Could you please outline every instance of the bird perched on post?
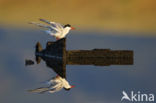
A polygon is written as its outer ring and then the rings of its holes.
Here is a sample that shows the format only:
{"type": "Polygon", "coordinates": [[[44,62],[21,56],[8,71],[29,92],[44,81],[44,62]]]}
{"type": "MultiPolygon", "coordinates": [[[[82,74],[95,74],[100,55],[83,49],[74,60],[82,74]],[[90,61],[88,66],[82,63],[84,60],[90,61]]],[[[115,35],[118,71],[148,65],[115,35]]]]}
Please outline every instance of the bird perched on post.
{"type": "Polygon", "coordinates": [[[50,80],[46,82],[49,86],[47,87],[43,87],[31,90],[27,90],[30,92],[41,93],[50,92],[48,93],[53,93],[59,91],[63,88],[66,90],[69,90],[75,86],[71,86],[66,79],[61,77],[62,76],[56,75],[58,76],[54,77],[50,80]]]}
{"type": "Polygon", "coordinates": [[[46,29],[45,32],[50,35],[55,37],[57,41],[58,40],[61,39],[65,37],[66,37],[66,35],[70,32],[68,31],[76,29],[73,27],[72,28],[70,24],[67,24],[63,26],[62,24],[54,22],[51,22],[47,20],[43,19],[38,19],[41,21],[48,24],[48,25],[43,24],[34,22],[30,22],[30,24],[34,24],[40,27],[44,27],[42,28],[46,29]]]}

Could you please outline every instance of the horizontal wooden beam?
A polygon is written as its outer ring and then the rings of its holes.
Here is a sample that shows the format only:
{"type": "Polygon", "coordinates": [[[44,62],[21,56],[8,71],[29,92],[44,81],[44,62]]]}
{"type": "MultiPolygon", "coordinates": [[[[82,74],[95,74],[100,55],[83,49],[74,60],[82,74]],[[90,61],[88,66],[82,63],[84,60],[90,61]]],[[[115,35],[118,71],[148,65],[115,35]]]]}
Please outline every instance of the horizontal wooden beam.
{"type": "Polygon", "coordinates": [[[73,65],[97,65],[101,66],[116,65],[129,65],[133,64],[133,51],[129,50],[118,50],[102,49],[84,50],[66,50],[66,38],[59,40],[55,42],[47,42],[46,48],[43,51],[40,43],[37,43],[36,46],[36,55],[39,56],[46,58],[58,59],[62,60],[63,64],[66,65],[66,64],[73,65]]]}

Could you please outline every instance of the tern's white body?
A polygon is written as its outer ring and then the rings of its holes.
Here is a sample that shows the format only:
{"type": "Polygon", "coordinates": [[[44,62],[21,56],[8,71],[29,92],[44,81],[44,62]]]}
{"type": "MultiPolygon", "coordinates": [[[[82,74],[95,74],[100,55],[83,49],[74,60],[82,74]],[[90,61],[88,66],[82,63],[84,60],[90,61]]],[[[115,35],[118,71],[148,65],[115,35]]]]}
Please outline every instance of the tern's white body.
{"type": "Polygon", "coordinates": [[[66,37],[66,36],[69,32],[70,31],[70,27],[66,27],[66,28],[56,30],[58,31],[54,30],[50,30],[52,29],[46,30],[45,31],[46,33],[50,35],[55,37],[56,39],[60,39],[66,37]]]}
{"type": "Polygon", "coordinates": [[[59,91],[63,88],[68,89],[72,88],[72,87],[65,78],[59,77],[61,76],[57,76],[51,79],[52,80],[47,81],[47,84],[50,86],[46,87],[43,87],[31,90],[28,91],[32,92],[42,93],[46,92],[53,93],[59,91]]]}
{"type": "Polygon", "coordinates": [[[40,21],[44,22],[50,25],[46,25],[39,23],[31,22],[31,24],[34,24],[40,27],[46,28],[45,32],[50,35],[54,36],[57,40],[60,39],[65,38],[63,37],[67,37],[66,36],[72,28],[73,29],[75,28],[71,27],[70,27],[69,23],[68,26],[65,27],[59,23],[54,22],[50,22],[44,19],[40,19],[40,21]]]}

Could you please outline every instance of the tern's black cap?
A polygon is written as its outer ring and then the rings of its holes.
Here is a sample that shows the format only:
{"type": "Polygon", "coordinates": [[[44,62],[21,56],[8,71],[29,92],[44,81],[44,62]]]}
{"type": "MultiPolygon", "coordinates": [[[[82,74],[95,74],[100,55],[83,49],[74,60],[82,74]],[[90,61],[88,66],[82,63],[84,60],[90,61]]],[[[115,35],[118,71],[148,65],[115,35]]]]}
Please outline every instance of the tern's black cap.
{"type": "Polygon", "coordinates": [[[63,28],[67,27],[71,27],[71,25],[69,24],[67,24],[63,26],[65,27],[63,28]]]}

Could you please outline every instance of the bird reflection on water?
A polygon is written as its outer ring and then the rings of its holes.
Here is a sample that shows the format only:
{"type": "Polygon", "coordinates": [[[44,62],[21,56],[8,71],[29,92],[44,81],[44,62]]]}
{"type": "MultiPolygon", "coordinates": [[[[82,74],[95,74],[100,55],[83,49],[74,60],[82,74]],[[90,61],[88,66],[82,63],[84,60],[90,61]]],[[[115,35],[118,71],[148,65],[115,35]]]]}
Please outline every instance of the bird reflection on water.
{"type": "Polygon", "coordinates": [[[56,71],[57,76],[53,77],[49,80],[44,83],[49,86],[37,88],[36,89],[28,90],[30,92],[39,93],[43,93],[47,92],[52,93],[60,91],[62,89],[67,90],[67,91],[74,87],[74,86],[69,84],[69,83],[66,79],[66,70],[65,66],[66,66],[64,62],[63,63],[62,59],[56,59],[44,57],[45,56],[41,57],[36,55],[36,63],[39,64],[42,58],[44,60],[47,66],[51,68],[55,73],[56,71]]]}
{"type": "Polygon", "coordinates": [[[46,84],[49,86],[45,87],[41,87],[36,89],[31,90],[27,90],[30,92],[43,93],[47,92],[52,93],[59,91],[63,88],[66,90],[69,90],[75,86],[71,86],[66,79],[61,77],[62,76],[56,75],[58,76],[54,77],[51,79],[47,81],[46,80],[46,84]]]}
{"type": "MultiPolygon", "coordinates": [[[[56,71],[57,76],[54,77],[45,83],[49,86],[45,87],[41,87],[36,89],[30,90],[28,91],[30,92],[43,93],[47,92],[52,93],[59,91],[63,88],[66,90],[69,90],[75,86],[71,86],[66,79],[66,65],[91,65],[100,66],[119,65],[132,65],[133,63],[133,51],[127,50],[118,50],[102,49],[84,50],[66,50],[66,44],[65,46],[66,40],[65,38],[54,42],[47,42],[46,49],[42,49],[42,47],[40,43],[38,42],[36,45],[36,49],[35,53],[36,57],[36,63],[39,64],[41,60],[44,60],[47,66],[51,68],[55,73],[56,71]]],[[[30,60],[26,60],[26,64],[29,65],[33,65],[32,61],[30,60]]]]}

